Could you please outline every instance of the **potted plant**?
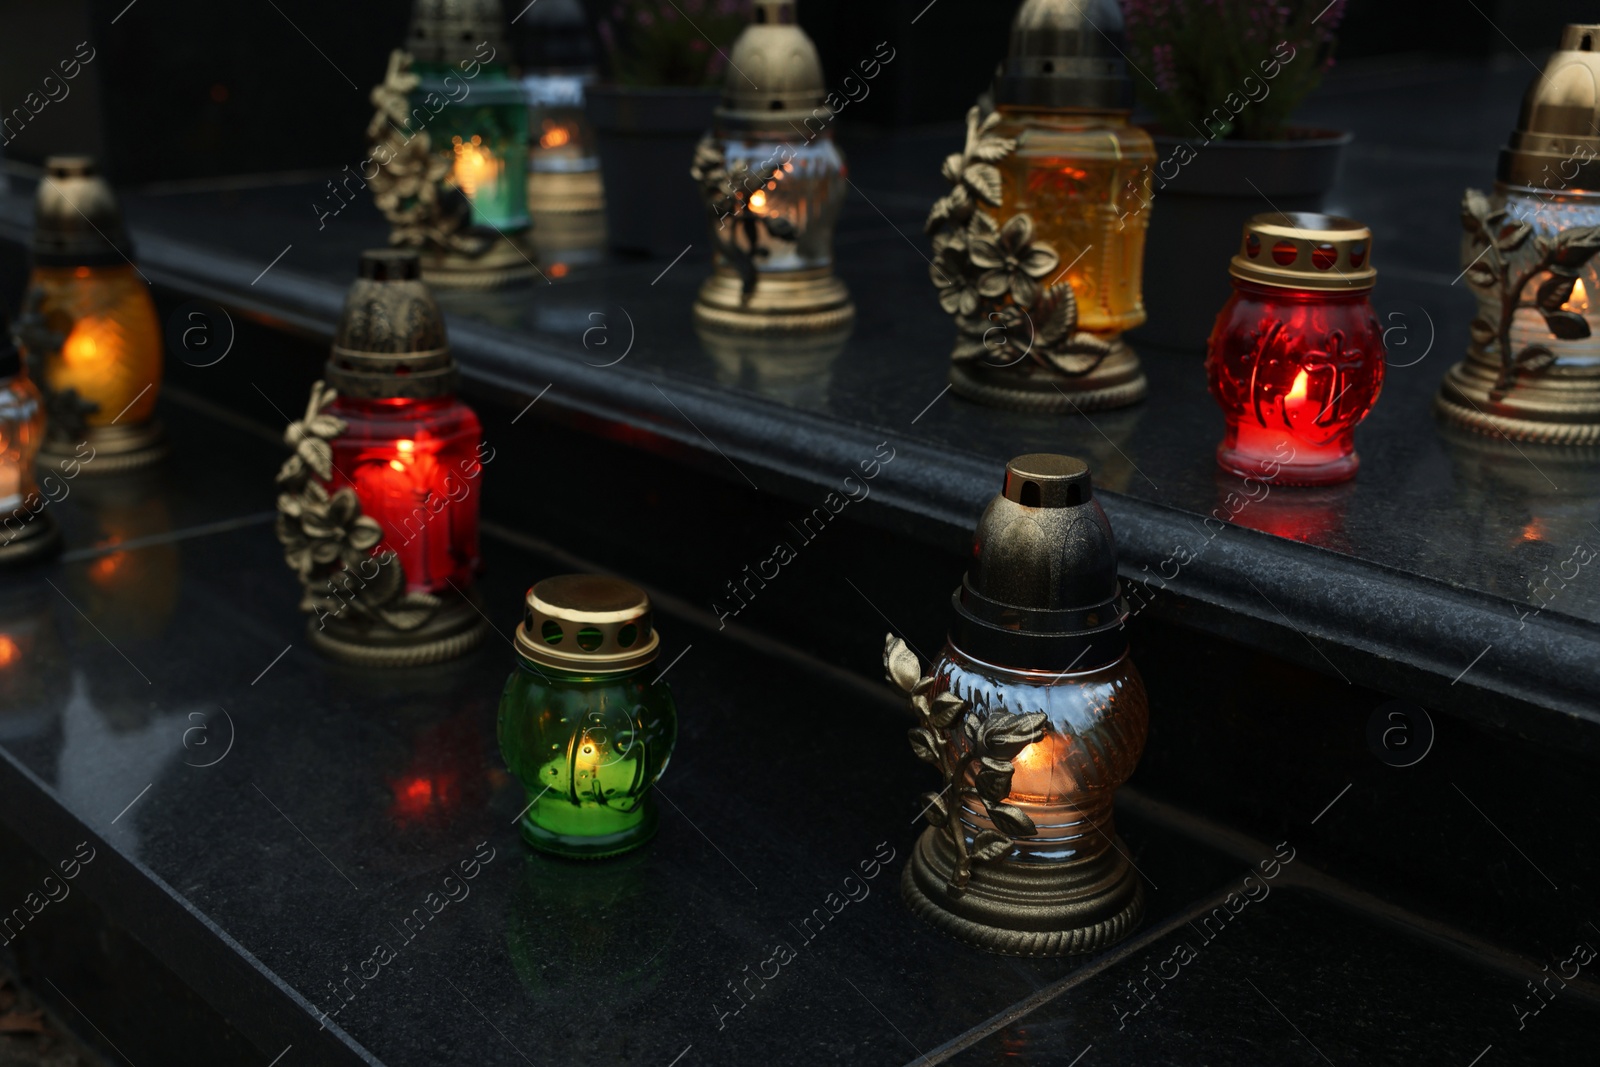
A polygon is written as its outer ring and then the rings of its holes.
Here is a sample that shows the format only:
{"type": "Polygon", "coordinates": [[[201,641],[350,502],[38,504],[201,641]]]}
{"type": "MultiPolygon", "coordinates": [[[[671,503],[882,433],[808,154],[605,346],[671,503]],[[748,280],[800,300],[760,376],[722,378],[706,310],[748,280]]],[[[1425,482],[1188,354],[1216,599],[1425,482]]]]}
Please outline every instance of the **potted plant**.
{"type": "Polygon", "coordinates": [[[1238,247],[1245,220],[1265,211],[1321,211],[1350,133],[1291,125],[1291,115],[1332,65],[1335,30],[1345,10],[1343,0],[1121,0],[1130,59],[1140,103],[1151,113],[1158,161],[1152,171],[1152,211],[1146,249],[1145,298],[1149,319],[1135,337],[1159,345],[1190,348],[1203,344],[1217,313],[1230,294],[1226,264],[1238,247]]]}
{"type": "Polygon", "coordinates": [[[686,178],[699,139],[711,124],[730,43],[749,22],[749,0],[617,0],[597,18],[597,31],[607,59],[610,82],[589,88],[586,100],[589,117],[597,135],[610,243],[614,249],[668,257],[679,255],[689,244],[705,240],[704,209],[693,182],[686,178]]]}

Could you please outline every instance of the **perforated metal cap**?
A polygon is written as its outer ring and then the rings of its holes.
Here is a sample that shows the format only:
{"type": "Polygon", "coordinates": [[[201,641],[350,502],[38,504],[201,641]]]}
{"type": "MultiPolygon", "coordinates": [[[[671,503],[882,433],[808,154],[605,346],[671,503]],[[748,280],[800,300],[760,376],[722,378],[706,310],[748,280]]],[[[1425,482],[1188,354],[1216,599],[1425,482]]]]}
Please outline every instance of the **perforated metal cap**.
{"type": "Polygon", "coordinates": [[[1369,227],[1352,219],[1311,213],[1287,213],[1271,212],[1254,216],[1245,224],[1239,252],[1230,261],[1230,275],[1247,281],[1290,288],[1332,291],[1368,289],[1374,285],[1377,273],[1372,264],[1372,235],[1369,227]]]}
{"type": "Polygon", "coordinates": [[[1533,187],[1546,195],[1584,191],[1592,193],[1600,191],[1600,24],[1568,24],[1564,29],[1558,46],[1524,96],[1517,127],[1498,156],[1497,180],[1512,186],[1533,187]]]}
{"type": "Polygon", "coordinates": [[[1026,0],[1013,20],[1007,56],[995,81],[995,99],[998,104],[1054,108],[1076,108],[1098,110],[1131,110],[1134,93],[1121,46],[1123,23],[1117,0],[1026,0]]]}
{"type": "Polygon", "coordinates": [[[608,576],[579,574],[545,578],[527,591],[523,620],[516,633],[516,650],[525,658],[538,664],[586,674],[609,674],[633,670],[652,662],[657,656],[660,640],[653,626],[651,605],[647,594],[629,582],[608,576]]]}
{"type": "Polygon", "coordinates": [[[796,22],[795,0],[755,0],[752,23],[743,30],[730,49],[729,66],[724,83],[722,103],[717,111],[718,120],[760,124],[780,124],[812,116],[814,110],[822,107],[826,92],[822,67],[816,46],[796,22]]]}
{"type": "Polygon", "coordinates": [[[417,61],[442,64],[454,64],[468,60],[485,60],[477,51],[485,41],[493,50],[494,62],[503,64],[508,61],[505,34],[506,22],[500,0],[415,0],[406,49],[417,61]]]}
{"type": "Polygon", "coordinates": [[[975,531],[973,564],[952,599],[951,643],[964,653],[997,666],[1034,670],[1085,671],[1116,661],[1128,647],[1121,626],[1129,613],[1116,574],[1116,548],[1109,521],[1094,496],[1089,468],[1081,459],[1057,454],[1029,454],[1008,462],[1002,491],[989,503],[975,531]]]}
{"type": "Polygon", "coordinates": [[[93,159],[87,156],[53,156],[46,159],[44,175],[39,184],[35,200],[35,221],[31,250],[36,266],[98,266],[121,265],[133,259],[133,247],[111,188],[100,175],[93,159]]]}
{"type": "Polygon", "coordinates": [[[343,396],[370,398],[422,398],[455,393],[458,381],[458,370],[450,352],[442,314],[430,290],[422,280],[417,252],[399,249],[380,249],[362,252],[357,277],[349,289],[326,367],[326,380],[343,396]]]}

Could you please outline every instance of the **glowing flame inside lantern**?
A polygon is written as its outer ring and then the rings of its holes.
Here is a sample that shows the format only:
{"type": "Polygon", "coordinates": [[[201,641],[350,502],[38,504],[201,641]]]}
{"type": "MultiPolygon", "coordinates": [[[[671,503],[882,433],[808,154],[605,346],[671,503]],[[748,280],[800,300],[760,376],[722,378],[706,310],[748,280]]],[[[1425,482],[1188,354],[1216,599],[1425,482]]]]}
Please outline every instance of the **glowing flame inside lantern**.
{"type": "Polygon", "coordinates": [[[1562,310],[1583,314],[1587,313],[1589,309],[1589,301],[1583,281],[1580,277],[1576,282],[1569,298],[1562,306],[1562,310]]]}

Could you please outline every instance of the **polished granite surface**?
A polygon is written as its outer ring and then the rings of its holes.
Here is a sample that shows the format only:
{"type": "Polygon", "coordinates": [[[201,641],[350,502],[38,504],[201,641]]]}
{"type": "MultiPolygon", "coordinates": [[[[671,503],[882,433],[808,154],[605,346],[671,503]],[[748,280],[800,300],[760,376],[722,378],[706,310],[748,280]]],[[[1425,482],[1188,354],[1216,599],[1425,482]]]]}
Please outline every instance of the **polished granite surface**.
{"type": "MultiPolygon", "coordinates": [[[[1241,641],[1277,631],[1277,653],[1332,664],[1318,643],[1356,653],[1329,674],[1367,672],[1425,702],[1522,700],[1592,721],[1600,714],[1600,581],[1568,575],[1576,554],[1600,543],[1600,469],[1590,453],[1520,446],[1445,430],[1430,409],[1441,373],[1462,353],[1471,298],[1456,280],[1460,189],[1486,183],[1531,69],[1517,57],[1487,66],[1397,64],[1336,74],[1305,110],[1304,122],[1356,131],[1329,207],[1371,223],[1380,280],[1373,299],[1391,347],[1384,396],[1356,436],[1364,467],[1355,482],[1323,490],[1278,489],[1249,502],[1210,459],[1223,425],[1200,372],[1201,338],[1185,351],[1144,350],[1151,397],[1133,408],[1086,417],[1027,415],[986,410],[943,393],[951,326],[934,301],[920,226],[954,128],[872,140],[847,138],[853,190],[838,236],[839,268],[860,309],[848,341],[765,349],[695,336],[688,307],[708,267],[702,247],[673,262],[567,263],[548,256],[544,278],[523,291],[442,294],[470,387],[515,411],[672,447],[730,482],[807,499],[874,441],[891,440],[906,458],[879,483],[878,502],[903,529],[957,550],[991,488],[994,465],[1026,450],[1068,451],[1088,458],[1123,540],[1123,577],[1159,583],[1179,549],[1198,556],[1153,599],[1199,603],[1238,624],[1241,641]],[[1383,677],[1398,662],[1415,677],[1383,677]]],[[[238,312],[315,336],[328,335],[359,249],[383,242],[383,225],[363,193],[334,215],[325,186],[303,183],[127,194],[146,272],[186,310],[216,300],[238,312]]],[[[1149,264],[1146,288],[1221,276],[1231,249],[1196,250],[1196,264],[1149,264]]],[[[252,381],[296,395],[304,384],[264,350],[233,353],[252,381]]],[[[0,228],[19,238],[28,216],[25,198],[0,202],[0,228]]]]}
{"type": "MultiPolygon", "coordinates": [[[[1540,1063],[1589,1041],[1600,992],[1580,977],[1520,1037],[1509,1007],[1565,939],[1583,938],[1586,869],[1540,854],[1562,885],[1531,925],[1460,932],[1335,881],[1320,869],[1350,844],[1403,849],[1405,841],[1362,834],[1365,811],[1397,802],[1374,755],[1300,734],[1298,749],[1325,752],[1298,774],[1278,775],[1270,746],[1225,773],[1282,812],[1287,859],[1268,899],[1248,905],[1155,1002],[1123,1028],[1129,992],[1234,890],[1276,849],[1129,790],[1118,823],[1150,896],[1144,928],[1112,952],[1084,960],[1023,961],[971,951],[919,924],[900,903],[897,884],[927,776],[904,748],[905,717],[885,685],[829,670],[780,645],[715,627],[708,613],[666,597],[658,614],[683,731],[662,791],[662,832],[647,848],[614,862],[568,863],[529,854],[512,827],[524,800],[495,753],[493,715],[522,589],[535,578],[574,566],[571,556],[513,533],[487,536],[483,601],[500,634],[463,661],[410,671],[366,672],[331,664],[308,648],[293,586],[261,506],[281,451],[249,432],[169,401],[162,405],[175,455],[136,486],[84,480],[57,510],[74,546],[62,561],[0,578],[0,633],[20,652],[1,673],[0,816],[49,862],[87,838],[111,855],[86,865],[78,885],[204,998],[214,999],[255,1048],[236,1062],[432,1064],[1069,1062],[1092,1044],[1094,1063],[1314,1063],[1313,1044],[1339,1062],[1464,1063],[1491,1042],[1499,1063],[1540,1063]],[[742,985],[783,943],[796,953],[767,984],[742,985]],[[365,969],[352,1000],[340,1008],[331,986],[365,969]],[[421,925],[413,917],[432,892],[454,897],[421,925]],[[818,931],[800,923],[852,895],[818,931]],[[373,977],[369,959],[381,943],[396,956],[373,977]],[[193,931],[159,917],[176,901],[193,931]],[[1349,798],[1336,784],[1348,774],[1362,782],[1349,798]]],[[[84,1017],[133,1062],[209,1062],[202,1043],[175,1055],[123,990],[62,987],[68,1018],[84,1017]]],[[[1228,767],[1188,741],[1184,688],[1153,664],[1149,787],[1178,789],[1172,759],[1228,767]]],[[[1484,848],[1487,876],[1524,900],[1543,892],[1523,863],[1464,808],[1431,817],[1427,830],[1463,856],[1484,848]]],[[[1429,774],[1477,773],[1448,736],[1429,774]]],[[[1467,777],[1472,793],[1506,819],[1507,792],[1467,777]]],[[[1550,846],[1526,835],[1525,799],[1506,825],[1535,852],[1550,846]]]]}

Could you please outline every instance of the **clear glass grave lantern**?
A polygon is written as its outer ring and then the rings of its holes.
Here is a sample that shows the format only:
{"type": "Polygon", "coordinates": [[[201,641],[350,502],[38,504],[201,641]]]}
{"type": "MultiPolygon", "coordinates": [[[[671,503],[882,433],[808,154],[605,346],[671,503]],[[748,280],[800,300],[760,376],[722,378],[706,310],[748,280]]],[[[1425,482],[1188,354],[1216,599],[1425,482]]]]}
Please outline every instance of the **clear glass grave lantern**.
{"type": "Polygon", "coordinates": [[[1493,192],[1468,189],[1462,201],[1462,277],[1478,301],[1465,360],[1447,371],[1436,400],[1439,414],[1460,427],[1497,437],[1562,445],[1592,445],[1600,441],[1600,268],[1594,255],[1600,248],[1600,24],[1574,24],[1564,27],[1559,46],[1524,96],[1518,123],[1499,156],[1493,192]]]}
{"type": "Polygon", "coordinates": [[[917,914],[951,935],[990,950],[1014,955],[1047,956],[1096,951],[1128,935],[1143,914],[1143,890],[1113,827],[1113,793],[1134,771],[1147,735],[1148,703],[1140,675],[1130,658],[1124,626],[1130,611],[1117,579],[1115,539],[1082,460],[1038,453],[1008,463],[1002,492],[987,506],[974,535],[973,565],[952,597],[951,628],[942,655],[925,676],[914,652],[891,634],[884,660],[890,679],[909,695],[921,724],[910,731],[913,752],[942,771],[946,788],[919,798],[929,825],[919,838],[901,882],[906,901],[917,914]]]}
{"type": "Polygon", "coordinates": [[[567,575],[542,580],[528,591],[523,620],[516,633],[517,666],[507,682],[499,708],[498,738],[507,765],[525,786],[529,804],[519,823],[525,840],[536,849],[573,858],[596,858],[634,849],[655,834],[658,818],[651,790],[667,766],[676,738],[676,712],[670,691],[653,665],[660,645],[647,595],[626,581],[597,575],[567,575]]]}
{"type": "Polygon", "coordinates": [[[435,111],[427,125],[433,150],[448,162],[447,182],[459,189],[472,204],[472,224],[508,234],[526,230],[530,223],[527,207],[526,168],[528,145],[528,105],[521,86],[511,78],[504,17],[499,0],[416,0],[407,44],[419,82],[412,93],[413,115],[420,106],[425,115],[435,111]]]}
{"type": "Polygon", "coordinates": [[[734,42],[713,134],[701,143],[692,172],[706,196],[716,257],[713,275],[702,286],[694,310],[701,325],[739,330],[829,330],[853,321],[854,309],[844,284],[833,274],[833,232],[847,190],[843,157],[833,140],[833,114],[824,103],[826,90],[816,46],[797,24],[795,0],[755,0],[754,20],[734,42]]]}
{"type": "Polygon", "coordinates": [[[479,485],[485,462],[493,456],[482,444],[479,419],[455,394],[458,375],[437,304],[421,279],[420,261],[415,252],[385,249],[363,253],[338,326],[323,382],[315,383],[305,417],[290,426],[285,439],[297,450],[279,474],[279,537],[307,592],[301,607],[313,615],[308,627],[313,642],[332,656],[368,665],[409,665],[451,658],[473,648],[487,629],[471,585],[479,566],[478,535],[479,485]]]}
{"type": "MultiPolygon", "coordinates": [[[[603,196],[595,136],[585,112],[585,91],[597,78],[595,49],[580,0],[541,0],[525,12],[512,27],[522,74],[521,82],[529,106],[528,205],[534,215],[598,215],[603,209],[603,196]]],[[[544,248],[542,218],[534,236],[544,248]]]]}
{"type": "Polygon", "coordinates": [[[132,261],[133,249],[113,194],[88,156],[50,157],[36,196],[31,275],[17,331],[45,398],[50,423],[40,462],[57,468],[75,462],[87,474],[112,474],[145,466],[161,458],[168,451],[160,425],[153,416],[163,374],[163,337],[148,285],[132,261]]]}
{"type": "Polygon", "coordinates": [[[1360,466],[1352,434],[1377,401],[1386,372],[1383,332],[1369,300],[1377,274],[1372,265],[1371,232],[1365,225],[1348,219],[1314,214],[1277,212],[1254,216],[1246,225],[1241,247],[1229,264],[1235,291],[1219,314],[1208,344],[1206,371],[1210,389],[1227,419],[1225,436],[1217,451],[1218,464],[1229,473],[1285,485],[1324,485],[1349,480],[1360,466]]]}
{"type": "MultiPolygon", "coordinates": [[[[46,417],[42,396],[28,377],[18,351],[0,319],[0,566],[40,558],[60,547],[59,529],[48,509],[50,501],[39,490],[34,473],[34,462],[45,437],[46,417]]],[[[4,659],[4,649],[0,647],[0,659],[4,659]]]]}

